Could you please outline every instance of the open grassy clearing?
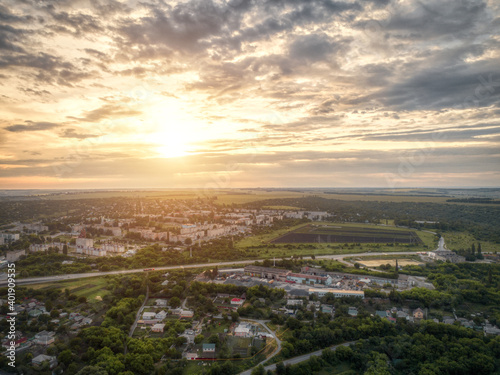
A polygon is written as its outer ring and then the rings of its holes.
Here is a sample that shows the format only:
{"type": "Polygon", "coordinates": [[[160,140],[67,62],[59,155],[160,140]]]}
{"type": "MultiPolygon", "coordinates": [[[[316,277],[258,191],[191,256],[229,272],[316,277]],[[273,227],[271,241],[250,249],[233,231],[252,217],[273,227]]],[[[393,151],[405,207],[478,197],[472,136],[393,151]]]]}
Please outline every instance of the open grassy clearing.
{"type": "Polygon", "coordinates": [[[382,252],[386,253],[397,252],[403,252],[422,251],[421,247],[405,245],[388,246],[377,244],[363,244],[359,246],[351,246],[345,247],[340,245],[324,244],[315,244],[310,247],[292,247],[290,248],[284,247],[247,248],[246,251],[249,257],[258,258],[266,258],[273,259],[274,257],[279,258],[288,258],[294,256],[310,256],[352,254],[371,252],[382,252]]]}
{"type": "Polygon", "coordinates": [[[299,224],[299,225],[270,232],[270,233],[260,235],[252,236],[244,238],[236,243],[235,242],[235,246],[239,248],[244,248],[254,246],[258,246],[268,242],[274,238],[284,234],[292,230],[299,228],[305,224],[299,224]]]}
{"type": "Polygon", "coordinates": [[[446,246],[449,250],[469,249],[474,243],[477,248],[478,242],[481,242],[482,252],[489,252],[500,251],[500,244],[496,244],[492,242],[484,241],[477,241],[474,236],[469,233],[465,232],[443,232],[442,234],[444,238],[446,246]]]}
{"type": "Polygon", "coordinates": [[[87,298],[88,302],[97,302],[100,300],[95,298],[99,296],[101,298],[110,293],[106,288],[107,282],[106,277],[95,277],[69,281],[64,281],[47,283],[30,285],[27,286],[33,289],[62,289],[60,290],[68,289],[72,293],[78,296],[78,297],[83,296],[87,298]]]}

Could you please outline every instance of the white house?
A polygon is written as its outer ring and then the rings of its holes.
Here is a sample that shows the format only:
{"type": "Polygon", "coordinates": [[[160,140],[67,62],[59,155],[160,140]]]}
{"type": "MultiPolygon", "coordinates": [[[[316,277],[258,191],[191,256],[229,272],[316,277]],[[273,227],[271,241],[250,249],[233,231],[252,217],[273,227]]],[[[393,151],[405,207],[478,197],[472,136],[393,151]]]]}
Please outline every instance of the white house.
{"type": "Polygon", "coordinates": [[[167,315],[167,313],[163,310],[161,311],[157,313],[156,312],[155,319],[161,320],[160,321],[165,319],[167,315]]]}
{"type": "Polygon", "coordinates": [[[144,312],[142,318],[143,316],[143,320],[150,320],[155,319],[156,315],[156,313],[152,312],[144,312]]]}

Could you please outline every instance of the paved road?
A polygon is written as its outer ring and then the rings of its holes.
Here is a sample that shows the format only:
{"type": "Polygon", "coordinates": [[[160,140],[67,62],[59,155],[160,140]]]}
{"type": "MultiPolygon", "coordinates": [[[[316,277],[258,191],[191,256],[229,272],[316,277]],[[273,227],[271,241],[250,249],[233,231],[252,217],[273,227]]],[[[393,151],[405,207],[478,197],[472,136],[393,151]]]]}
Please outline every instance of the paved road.
{"type": "Polygon", "coordinates": [[[436,251],[442,251],[446,250],[445,242],[443,236],[442,238],[441,236],[438,244],[438,249],[437,247],[436,251]]]}
{"type": "MultiPolygon", "coordinates": [[[[291,358],[284,361],[283,362],[284,365],[292,365],[305,361],[309,360],[312,356],[321,356],[322,352],[324,349],[296,357],[291,358]]],[[[344,346],[348,346],[354,343],[355,342],[347,342],[342,344],[341,344],[330,347],[329,349],[334,350],[335,350],[339,347],[344,346]]],[[[265,371],[272,370],[270,371],[274,371],[276,368],[276,364],[272,364],[264,367],[265,371]]],[[[240,373],[240,375],[250,375],[252,369],[249,369],[244,372],[240,373]]]]}
{"type": "Polygon", "coordinates": [[[144,309],[149,298],[149,286],[147,286],[147,290],[146,295],[144,301],[142,305],[139,309],[136,315],[136,318],[133,324],[130,329],[129,333],[129,337],[133,337],[132,336],[136,328],[141,316],[144,309]]]}
{"type": "MultiPolygon", "coordinates": [[[[128,274],[144,272],[144,268],[138,269],[113,271],[70,274],[51,276],[16,279],[16,285],[34,284],[61,281],[85,278],[108,275],[113,275],[128,274]]],[[[181,268],[197,268],[213,266],[218,266],[219,270],[223,266],[242,265],[252,264],[257,261],[261,262],[265,259],[254,259],[252,260],[236,261],[212,263],[206,263],[183,265],[156,267],[154,267],[154,270],[173,270],[181,268]]],[[[345,257],[360,256],[389,255],[387,254],[396,255],[413,254],[416,252],[391,252],[387,253],[381,252],[367,252],[363,253],[345,254],[315,256],[316,259],[333,259],[340,260],[345,257]]],[[[0,280],[0,287],[7,286],[7,280],[0,280]]],[[[305,259],[312,259],[308,255],[302,258],[305,259]]]]}

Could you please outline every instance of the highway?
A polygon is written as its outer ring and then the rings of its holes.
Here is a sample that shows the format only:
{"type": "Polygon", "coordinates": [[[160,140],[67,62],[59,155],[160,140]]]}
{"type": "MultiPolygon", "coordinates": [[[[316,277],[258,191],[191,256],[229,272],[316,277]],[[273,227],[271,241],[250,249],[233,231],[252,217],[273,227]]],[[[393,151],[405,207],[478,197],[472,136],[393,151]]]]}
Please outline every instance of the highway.
{"type": "MultiPolygon", "coordinates": [[[[144,268],[139,269],[125,270],[82,273],[28,278],[16,278],[16,285],[23,285],[45,283],[70,280],[109,275],[118,275],[138,273],[144,272],[144,268]]],[[[165,271],[186,268],[194,268],[213,267],[217,266],[220,270],[221,267],[238,265],[242,266],[252,264],[257,261],[261,262],[266,259],[254,259],[250,260],[210,263],[203,263],[182,265],[154,267],[154,271],[165,271]]],[[[415,254],[415,252],[367,252],[363,253],[358,253],[316,256],[315,259],[328,259],[343,260],[345,257],[360,256],[393,255],[400,255],[415,254]]],[[[5,287],[9,283],[5,279],[0,281],[0,287],[5,287]]],[[[303,259],[311,259],[311,256],[304,256],[303,259]]]]}

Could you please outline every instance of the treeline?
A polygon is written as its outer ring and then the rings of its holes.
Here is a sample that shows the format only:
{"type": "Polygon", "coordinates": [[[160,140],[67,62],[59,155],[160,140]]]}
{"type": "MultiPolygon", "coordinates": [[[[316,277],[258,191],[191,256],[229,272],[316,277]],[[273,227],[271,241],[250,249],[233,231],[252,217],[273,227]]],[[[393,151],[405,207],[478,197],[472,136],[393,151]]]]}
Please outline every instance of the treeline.
{"type": "MultiPolygon", "coordinates": [[[[500,367],[500,336],[492,339],[479,335],[473,331],[460,327],[424,321],[419,325],[398,325],[399,334],[384,336],[373,336],[368,340],[361,340],[348,347],[342,346],[333,351],[329,349],[325,349],[320,357],[312,357],[309,361],[293,366],[284,366],[282,362],[277,364],[275,375],[294,375],[309,374],[344,363],[349,365],[351,370],[342,374],[389,375],[421,374],[426,375],[441,375],[496,374],[500,367]]],[[[255,374],[262,370],[256,369],[255,374]]]]}
{"type": "Polygon", "coordinates": [[[487,204],[500,204],[500,200],[494,200],[491,198],[454,198],[452,199],[447,199],[447,202],[466,203],[487,204]]]}

